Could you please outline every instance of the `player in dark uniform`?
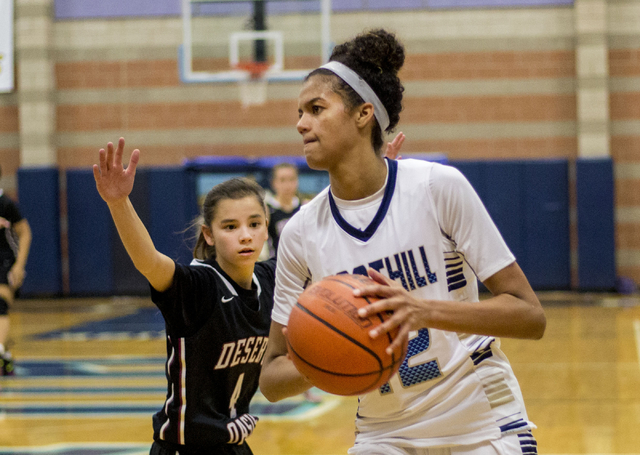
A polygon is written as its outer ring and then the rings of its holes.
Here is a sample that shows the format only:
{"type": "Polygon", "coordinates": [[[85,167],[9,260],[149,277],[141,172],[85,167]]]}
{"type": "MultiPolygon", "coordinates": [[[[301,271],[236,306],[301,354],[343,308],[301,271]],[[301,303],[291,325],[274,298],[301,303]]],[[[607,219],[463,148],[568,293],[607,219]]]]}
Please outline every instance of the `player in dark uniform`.
{"type": "Polygon", "coordinates": [[[298,170],[296,166],[290,163],[284,162],[276,165],[272,168],[271,186],[274,191],[274,195],[266,198],[267,205],[269,209],[269,225],[268,229],[271,257],[276,255],[280,235],[285,225],[292,216],[300,210],[301,202],[297,196],[298,186],[298,170]]]}
{"type": "Polygon", "coordinates": [[[12,356],[6,347],[10,326],[9,309],[14,300],[16,292],[22,284],[25,274],[25,267],[31,243],[31,230],[28,222],[21,214],[17,205],[0,190],[0,376],[14,375],[14,368],[12,356]]]}
{"type": "Polygon", "coordinates": [[[199,237],[194,252],[194,261],[188,266],[178,264],[156,250],[146,229],[137,215],[128,197],[133,186],[139,151],[134,149],[126,171],[121,163],[125,141],[121,138],[115,151],[112,143],[100,151],[99,165],[93,167],[97,187],[101,196],[107,203],[123,243],[136,267],[150,282],[152,299],[164,316],[167,335],[167,355],[166,372],[168,386],[165,404],[153,417],[154,439],[150,454],[252,454],[245,440],[253,431],[257,418],[249,414],[249,403],[257,389],[262,360],[267,346],[275,278],[275,260],[255,263],[268,236],[266,214],[260,186],[246,179],[232,179],[216,186],[208,194],[203,205],[199,237]]]}

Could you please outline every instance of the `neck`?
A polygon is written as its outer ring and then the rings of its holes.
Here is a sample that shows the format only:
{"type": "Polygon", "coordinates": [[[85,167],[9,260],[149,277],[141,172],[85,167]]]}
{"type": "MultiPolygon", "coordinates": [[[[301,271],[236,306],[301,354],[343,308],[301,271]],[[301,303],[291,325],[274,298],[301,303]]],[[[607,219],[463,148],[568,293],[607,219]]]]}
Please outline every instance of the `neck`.
{"type": "Polygon", "coordinates": [[[335,169],[329,170],[331,190],[334,196],[340,199],[347,200],[355,200],[364,198],[375,193],[383,187],[386,179],[387,171],[387,166],[383,159],[371,152],[371,154],[354,154],[357,159],[349,160],[345,160],[335,169]]]}
{"type": "Polygon", "coordinates": [[[251,289],[253,281],[253,273],[254,269],[253,264],[250,268],[244,267],[238,267],[231,264],[225,262],[217,261],[221,269],[239,286],[244,289],[251,289]]]}
{"type": "Polygon", "coordinates": [[[288,196],[280,195],[276,197],[276,199],[284,210],[289,210],[293,208],[293,196],[288,196]]]}

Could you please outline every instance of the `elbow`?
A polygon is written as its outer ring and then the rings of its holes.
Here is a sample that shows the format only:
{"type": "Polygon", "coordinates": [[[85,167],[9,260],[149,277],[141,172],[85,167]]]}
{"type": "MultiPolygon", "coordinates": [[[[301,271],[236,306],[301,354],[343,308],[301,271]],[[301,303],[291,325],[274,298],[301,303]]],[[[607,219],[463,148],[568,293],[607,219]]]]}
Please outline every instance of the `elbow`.
{"type": "Polygon", "coordinates": [[[279,401],[281,400],[274,394],[271,394],[269,390],[264,388],[261,385],[260,390],[263,396],[271,403],[275,403],[279,401]]]}
{"type": "Polygon", "coordinates": [[[547,322],[544,312],[540,308],[540,312],[536,315],[532,324],[531,325],[531,332],[530,330],[531,339],[535,340],[539,340],[543,337],[546,330],[546,326],[547,322]]]}
{"type": "Polygon", "coordinates": [[[262,394],[270,403],[274,403],[281,400],[283,397],[279,397],[274,387],[270,387],[269,381],[261,374],[259,382],[259,387],[262,394]]]}

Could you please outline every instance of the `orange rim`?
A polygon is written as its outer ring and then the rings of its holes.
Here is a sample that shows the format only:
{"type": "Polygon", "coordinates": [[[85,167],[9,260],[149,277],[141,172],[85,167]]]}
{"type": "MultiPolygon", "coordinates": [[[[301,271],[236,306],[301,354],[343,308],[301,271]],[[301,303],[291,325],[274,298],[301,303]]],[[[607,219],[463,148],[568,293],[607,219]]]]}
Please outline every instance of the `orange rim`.
{"type": "Polygon", "coordinates": [[[236,65],[236,68],[242,70],[249,72],[251,79],[261,79],[264,73],[269,69],[271,65],[267,62],[243,62],[236,65]]]}

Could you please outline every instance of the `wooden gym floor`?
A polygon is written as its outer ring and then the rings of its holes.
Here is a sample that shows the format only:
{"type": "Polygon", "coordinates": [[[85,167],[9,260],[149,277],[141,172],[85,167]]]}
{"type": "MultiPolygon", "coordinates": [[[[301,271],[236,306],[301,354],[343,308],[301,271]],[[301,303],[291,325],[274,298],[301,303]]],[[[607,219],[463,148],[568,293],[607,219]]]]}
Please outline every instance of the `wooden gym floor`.
{"type": "MultiPolygon", "coordinates": [[[[19,300],[11,311],[13,349],[18,373],[13,378],[0,378],[0,454],[147,454],[152,438],[151,416],[163,403],[165,384],[163,366],[165,349],[162,318],[147,298],[120,297],[104,299],[19,300]]],[[[547,332],[542,341],[501,340],[519,379],[531,418],[539,427],[534,433],[538,440],[540,454],[640,454],[640,296],[627,297],[602,294],[540,293],[548,318],[547,332]]],[[[262,418],[249,442],[256,455],[345,454],[352,442],[356,398],[342,398],[321,394],[322,402],[313,403],[297,398],[271,405],[258,394],[252,405],[252,411],[262,418]]]]}

